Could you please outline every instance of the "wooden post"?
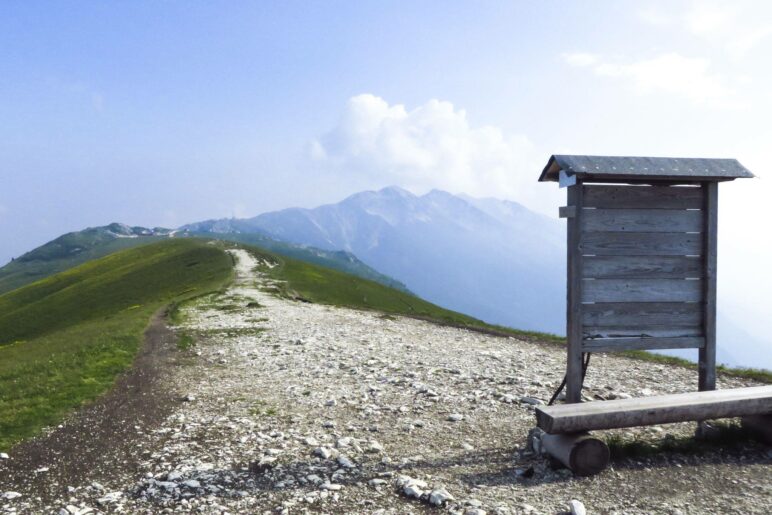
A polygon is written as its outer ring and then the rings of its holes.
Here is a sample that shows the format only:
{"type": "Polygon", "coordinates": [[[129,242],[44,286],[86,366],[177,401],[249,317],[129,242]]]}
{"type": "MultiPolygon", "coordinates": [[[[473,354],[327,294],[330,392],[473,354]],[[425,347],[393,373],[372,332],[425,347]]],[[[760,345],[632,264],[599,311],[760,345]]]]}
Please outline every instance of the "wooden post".
{"type": "Polygon", "coordinates": [[[541,438],[541,443],[545,451],[579,476],[588,476],[600,473],[607,467],[610,460],[610,448],[602,441],[593,437],[588,433],[580,433],[576,434],[544,434],[541,438]]]}
{"type": "Polygon", "coordinates": [[[567,344],[566,399],[568,403],[581,403],[582,376],[582,342],[583,338],[582,329],[582,260],[581,237],[582,228],[583,184],[577,180],[576,184],[568,187],[567,205],[570,209],[573,205],[573,217],[567,219],[567,247],[568,251],[567,268],[567,344]]]}
{"type": "Polygon", "coordinates": [[[716,305],[717,251],[717,232],[718,186],[716,182],[703,183],[704,197],[703,213],[705,222],[704,231],[704,332],[705,340],[704,345],[699,351],[699,374],[698,387],[700,391],[709,390],[714,390],[716,386],[716,305]]]}

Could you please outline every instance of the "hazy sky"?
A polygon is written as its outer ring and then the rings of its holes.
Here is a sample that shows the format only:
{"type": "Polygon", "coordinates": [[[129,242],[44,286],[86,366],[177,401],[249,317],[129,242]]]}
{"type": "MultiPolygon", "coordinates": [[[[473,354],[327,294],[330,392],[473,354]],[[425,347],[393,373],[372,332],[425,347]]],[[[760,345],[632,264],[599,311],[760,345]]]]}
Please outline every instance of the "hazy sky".
{"type": "Polygon", "coordinates": [[[772,176],[767,170],[772,146],[772,2],[433,2],[335,1],[313,2],[43,2],[17,1],[0,2],[0,263],[70,230],[120,221],[130,224],[172,226],[212,217],[254,215],[267,210],[335,201],[357,190],[395,184],[420,192],[433,188],[513,199],[554,216],[565,194],[554,185],[534,182],[551,153],[736,157],[762,179],[740,181],[720,186],[720,307],[762,327],[772,283],[772,236],[767,222],[772,176]]]}

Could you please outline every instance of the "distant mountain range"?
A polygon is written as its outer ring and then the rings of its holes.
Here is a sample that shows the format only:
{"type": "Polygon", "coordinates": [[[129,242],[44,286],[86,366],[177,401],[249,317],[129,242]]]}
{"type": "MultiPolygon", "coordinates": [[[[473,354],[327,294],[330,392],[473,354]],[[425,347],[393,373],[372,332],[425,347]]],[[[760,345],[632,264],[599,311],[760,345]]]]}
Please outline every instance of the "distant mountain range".
{"type": "Polygon", "coordinates": [[[338,203],[310,209],[294,208],[263,214],[253,218],[211,220],[184,226],[179,229],[201,234],[262,234],[278,240],[330,250],[341,249],[351,252],[369,266],[406,284],[411,291],[432,302],[495,323],[523,329],[563,333],[565,326],[565,253],[564,230],[560,222],[535,213],[515,202],[457,196],[436,189],[420,197],[396,186],[376,191],[367,191],[353,195],[338,203]]]}
{"type": "MultiPolygon", "coordinates": [[[[429,301],[489,322],[519,329],[565,334],[565,228],[560,221],[537,214],[515,202],[493,199],[480,199],[434,190],[420,197],[395,186],[377,191],[365,191],[349,197],[340,202],[311,209],[292,208],[243,219],[218,219],[189,224],[177,229],[130,227],[119,223],[63,235],[0,268],[0,294],[52,274],[121,249],[168,237],[201,236],[256,245],[283,255],[335,269],[416,294],[429,301]]],[[[718,361],[729,365],[772,368],[768,339],[749,333],[719,311],[718,361]]],[[[694,360],[696,350],[664,351],[694,360]]]]}
{"type": "Polygon", "coordinates": [[[106,226],[95,227],[65,234],[23,255],[0,268],[0,294],[4,293],[86,262],[121,250],[173,237],[201,236],[256,245],[283,255],[338,270],[383,284],[402,291],[407,291],[405,285],[380,273],[363,263],[350,252],[318,249],[306,246],[276,241],[262,234],[213,233],[197,234],[189,231],[158,228],[131,227],[120,223],[113,223],[106,226]]]}

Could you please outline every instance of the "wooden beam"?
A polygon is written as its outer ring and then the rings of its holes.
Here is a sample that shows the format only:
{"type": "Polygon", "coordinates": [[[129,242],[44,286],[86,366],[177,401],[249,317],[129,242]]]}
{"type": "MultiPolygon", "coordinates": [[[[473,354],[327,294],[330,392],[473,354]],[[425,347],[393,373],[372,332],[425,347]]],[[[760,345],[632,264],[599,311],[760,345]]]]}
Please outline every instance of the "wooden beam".
{"type": "Polygon", "coordinates": [[[702,212],[698,210],[649,209],[586,209],[583,215],[583,231],[638,232],[677,233],[693,232],[697,233],[703,231],[703,219],[702,212]]]}
{"type": "Polygon", "coordinates": [[[677,326],[702,326],[704,309],[701,303],[684,303],[680,302],[672,303],[642,302],[640,303],[603,303],[587,304],[583,306],[583,321],[585,325],[598,327],[631,325],[650,326],[666,325],[677,326]]]}
{"type": "Polygon", "coordinates": [[[582,281],[582,302],[592,303],[629,302],[699,302],[703,300],[703,281],[698,279],[694,280],[676,279],[598,279],[582,281]]]}
{"type": "Polygon", "coordinates": [[[559,435],[544,434],[541,439],[542,446],[545,451],[579,476],[588,476],[598,474],[606,468],[610,460],[610,450],[605,442],[593,437],[587,433],[579,433],[581,434],[559,435]]]}
{"type": "Polygon", "coordinates": [[[576,214],[576,206],[563,206],[559,207],[559,218],[574,218],[576,214]]]}
{"type": "Polygon", "coordinates": [[[588,232],[583,235],[582,242],[582,251],[585,255],[612,256],[697,256],[702,255],[704,249],[702,233],[654,233],[606,232],[588,232]]]}
{"type": "Polygon", "coordinates": [[[581,402],[582,376],[582,294],[582,239],[583,193],[582,182],[569,186],[567,195],[569,207],[573,206],[575,210],[575,216],[568,219],[567,242],[568,255],[567,266],[568,270],[567,277],[567,355],[566,394],[567,402],[576,403],[581,402]]]}
{"type": "Polygon", "coordinates": [[[538,427],[549,433],[570,433],[604,429],[622,428],[688,421],[696,421],[772,413],[772,385],[656,396],[640,398],[547,406],[537,406],[536,413],[538,427]]]}
{"type": "Polygon", "coordinates": [[[608,279],[621,279],[625,278],[668,279],[701,278],[704,273],[704,265],[702,259],[698,257],[678,256],[584,256],[583,263],[583,278],[608,279]]]}
{"type": "Polygon", "coordinates": [[[703,205],[702,195],[704,191],[699,187],[663,186],[598,185],[585,185],[584,193],[585,199],[584,207],[607,208],[634,208],[657,209],[702,209],[703,205]]]}
{"type": "Polygon", "coordinates": [[[704,236],[704,248],[703,252],[705,269],[704,274],[704,325],[705,345],[700,349],[698,366],[699,370],[698,389],[702,391],[716,389],[716,315],[717,251],[717,220],[718,198],[718,185],[714,182],[709,182],[702,185],[705,191],[703,212],[705,221],[704,236]]]}
{"type": "Polygon", "coordinates": [[[583,340],[582,350],[586,352],[612,352],[630,350],[682,349],[685,348],[702,348],[705,344],[705,338],[701,337],[632,337],[628,338],[609,338],[587,339],[583,340]]]}

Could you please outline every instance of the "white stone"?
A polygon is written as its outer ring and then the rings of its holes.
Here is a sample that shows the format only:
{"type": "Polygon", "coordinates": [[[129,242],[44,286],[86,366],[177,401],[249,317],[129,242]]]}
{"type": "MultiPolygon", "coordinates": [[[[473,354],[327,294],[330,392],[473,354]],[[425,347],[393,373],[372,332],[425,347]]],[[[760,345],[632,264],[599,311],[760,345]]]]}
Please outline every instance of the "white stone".
{"type": "Polygon", "coordinates": [[[379,453],[383,451],[384,449],[383,445],[379,442],[374,440],[371,440],[368,445],[367,450],[367,452],[372,453],[379,453]]]}
{"type": "Polygon", "coordinates": [[[197,489],[201,487],[201,485],[199,481],[192,479],[191,479],[184,481],[182,484],[187,487],[193,489],[197,489]]]}
{"type": "Polygon", "coordinates": [[[452,422],[456,422],[460,421],[464,419],[464,416],[460,414],[456,413],[455,413],[448,416],[447,419],[448,420],[452,422]]]}
{"type": "Polygon", "coordinates": [[[97,503],[104,505],[111,504],[116,502],[123,496],[123,492],[116,491],[115,492],[111,492],[97,499],[97,503]]]}
{"type": "Polygon", "coordinates": [[[350,437],[342,437],[337,440],[336,445],[339,448],[345,448],[350,447],[352,442],[352,438],[350,437]]]}
{"type": "Polygon", "coordinates": [[[320,489],[324,490],[333,491],[338,491],[342,489],[344,487],[340,484],[332,483],[328,482],[324,482],[320,487],[320,489]]]}
{"type": "Polygon", "coordinates": [[[356,466],[350,459],[345,456],[339,456],[337,460],[339,464],[343,467],[348,469],[353,468],[357,467],[356,466]]]}
{"type": "Polygon", "coordinates": [[[0,459],[9,459],[9,455],[6,453],[0,453],[0,459]]]}
{"type": "Polygon", "coordinates": [[[569,504],[570,511],[571,515],[586,515],[586,510],[584,505],[580,500],[572,499],[569,504]]]}
{"type": "Polygon", "coordinates": [[[437,506],[441,506],[448,501],[454,500],[454,498],[446,489],[442,488],[438,488],[431,491],[429,498],[429,502],[433,505],[437,506]]]}
{"type": "Polygon", "coordinates": [[[319,447],[314,450],[314,455],[323,459],[327,459],[331,458],[333,454],[332,450],[326,447],[319,447]]]}
{"type": "Polygon", "coordinates": [[[414,484],[408,484],[403,487],[403,493],[409,497],[419,498],[425,493],[421,488],[414,484]]]}
{"type": "Polygon", "coordinates": [[[6,500],[12,500],[17,498],[22,497],[22,494],[17,492],[12,491],[8,491],[4,493],[3,493],[1,497],[6,500]]]}

